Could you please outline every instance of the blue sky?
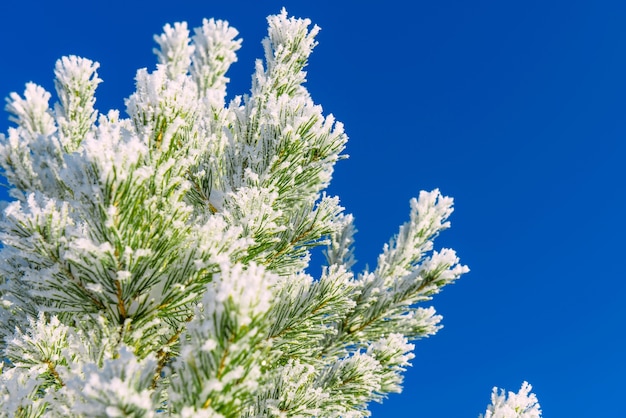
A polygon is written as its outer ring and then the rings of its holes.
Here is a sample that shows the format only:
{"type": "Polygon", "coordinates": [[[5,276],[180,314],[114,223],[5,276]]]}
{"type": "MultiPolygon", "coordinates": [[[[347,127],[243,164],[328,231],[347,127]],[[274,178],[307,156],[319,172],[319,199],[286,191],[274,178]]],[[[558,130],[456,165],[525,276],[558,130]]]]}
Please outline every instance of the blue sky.
{"type": "MultiPolygon", "coordinates": [[[[330,192],[339,195],[346,209],[356,215],[356,253],[360,267],[374,264],[380,248],[408,217],[408,200],[422,189],[439,188],[456,199],[451,228],[440,237],[437,246],[453,247],[472,271],[435,298],[433,304],[444,317],[444,328],[436,336],[416,343],[414,366],[408,371],[404,392],[373,408],[373,417],[475,417],[486,408],[493,385],[517,391],[525,379],[533,385],[546,417],[623,417],[626,368],[625,309],[626,155],[626,3],[615,1],[384,1],[186,1],[23,1],[1,2],[0,13],[1,54],[0,97],[22,89],[31,80],[53,91],[52,71],[56,58],[73,53],[101,62],[97,109],[123,108],[123,99],[132,92],[135,69],[155,66],[152,37],[165,23],[185,20],[194,28],[205,16],[228,20],[245,38],[238,61],[230,72],[230,95],[248,92],[254,59],[261,56],[266,16],[285,6],[290,14],[310,18],[322,28],[309,68],[308,85],[314,100],[347,125],[349,159],[338,164],[330,192]]],[[[0,133],[9,127],[6,115],[0,119],[0,133]]]]}

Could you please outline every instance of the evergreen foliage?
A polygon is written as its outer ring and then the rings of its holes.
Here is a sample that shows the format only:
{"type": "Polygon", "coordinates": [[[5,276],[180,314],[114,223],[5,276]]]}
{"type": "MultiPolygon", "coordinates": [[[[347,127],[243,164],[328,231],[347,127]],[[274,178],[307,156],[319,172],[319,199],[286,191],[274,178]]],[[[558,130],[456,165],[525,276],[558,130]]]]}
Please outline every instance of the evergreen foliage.
{"type": "MultiPolygon", "coordinates": [[[[54,69],[57,104],[49,108],[50,93],[30,82],[22,96],[12,93],[6,106],[16,126],[0,137],[0,165],[10,186],[11,202],[6,202],[1,220],[0,307],[0,348],[4,359],[0,382],[0,416],[107,416],[254,417],[273,416],[368,417],[368,403],[401,391],[402,375],[413,356],[413,341],[437,333],[441,317],[423,303],[468,270],[451,249],[433,250],[433,239],[448,227],[453,201],[438,191],[424,192],[410,202],[410,218],[384,248],[374,270],[353,274],[353,219],[333,197],[324,194],[347,140],[342,125],[313,102],[304,85],[305,67],[319,29],[308,20],[291,18],[284,11],[268,18],[269,32],[263,43],[266,59],[257,61],[250,93],[225,103],[228,70],[242,41],[226,21],[206,20],[191,35],[185,23],[165,26],[163,35],[156,36],[158,64],[154,71],[138,70],[135,91],[126,101],[127,119],[114,110],[102,115],[94,108],[98,63],[74,56],[61,58],[54,69]],[[327,265],[316,279],[306,272],[312,247],[325,246],[327,265]]],[[[487,416],[537,416],[520,410],[520,415],[496,415],[492,410],[487,416]]],[[[494,394],[494,408],[506,401],[494,394]]]]}

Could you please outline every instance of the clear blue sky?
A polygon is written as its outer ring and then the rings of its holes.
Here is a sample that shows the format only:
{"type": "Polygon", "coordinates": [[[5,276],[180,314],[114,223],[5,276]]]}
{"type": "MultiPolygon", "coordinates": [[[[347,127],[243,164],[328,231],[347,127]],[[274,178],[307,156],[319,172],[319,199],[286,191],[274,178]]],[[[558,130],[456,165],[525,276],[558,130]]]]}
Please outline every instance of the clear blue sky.
{"type": "MultiPolygon", "coordinates": [[[[373,417],[475,417],[486,408],[493,385],[517,391],[523,380],[531,382],[547,417],[625,417],[626,382],[625,301],[626,164],[626,1],[466,1],[273,1],[54,1],[2,1],[0,7],[0,97],[22,89],[31,80],[53,91],[52,71],[56,58],[72,53],[101,62],[98,109],[123,108],[123,99],[132,92],[135,69],[155,66],[152,37],[165,23],[186,20],[194,28],[204,16],[225,19],[239,30],[245,42],[231,73],[230,95],[248,92],[254,59],[262,54],[260,42],[265,33],[265,17],[285,6],[290,14],[310,18],[322,28],[310,65],[308,84],[314,100],[345,123],[350,139],[347,151],[351,158],[338,164],[331,190],[356,217],[358,266],[373,265],[382,246],[408,216],[408,200],[421,189],[439,188],[457,201],[451,229],[442,235],[438,243],[455,249],[472,271],[433,300],[446,326],[436,336],[416,343],[414,367],[408,372],[404,392],[373,408],[373,417]]],[[[9,126],[6,115],[0,119],[1,133],[9,126]]]]}

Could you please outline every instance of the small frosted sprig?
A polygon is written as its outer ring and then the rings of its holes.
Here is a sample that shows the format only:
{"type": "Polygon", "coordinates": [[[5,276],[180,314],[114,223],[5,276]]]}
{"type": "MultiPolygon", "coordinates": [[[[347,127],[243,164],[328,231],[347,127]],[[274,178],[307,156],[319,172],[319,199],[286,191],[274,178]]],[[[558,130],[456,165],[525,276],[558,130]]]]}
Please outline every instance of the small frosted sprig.
{"type": "Polygon", "coordinates": [[[46,136],[52,134],[56,129],[53,116],[50,111],[48,103],[51,97],[50,93],[41,87],[33,83],[27,83],[25,89],[23,98],[13,91],[7,99],[6,110],[13,115],[9,117],[9,120],[19,125],[25,132],[28,138],[34,139],[38,135],[42,135],[46,136]]]}
{"type": "Polygon", "coordinates": [[[58,402],[68,404],[71,408],[71,412],[80,416],[106,416],[111,417],[134,416],[151,417],[157,415],[154,406],[152,383],[157,364],[155,356],[150,355],[142,359],[137,358],[131,349],[125,346],[120,346],[117,357],[105,360],[100,368],[97,364],[90,363],[84,364],[81,375],[76,375],[54,396],[58,402]]]}
{"type": "Polygon", "coordinates": [[[484,415],[480,414],[479,418],[541,418],[541,409],[535,394],[531,392],[532,386],[528,383],[524,381],[518,393],[508,392],[508,397],[502,389],[498,395],[498,388],[494,387],[491,397],[492,403],[488,407],[484,415]]]}
{"type": "Polygon", "coordinates": [[[306,64],[309,56],[316,45],[315,37],[321,29],[315,24],[311,30],[307,29],[311,23],[310,19],[289,18],[286,11],[283,7],[280,14],[268,17],[268,37],[263,42],[269,78],[274,81],[280,81],[280,85],[275,86],[278,93],[289,92],[295,89],[305,81],[306,73],[302,70],[306,64]]]}
{"type": "Polygon", "coordinates": [[[328,265],[343,265],[346,269],[350,269],[356,262],[354,255],[354,235],[357,231],[354,225],[353,215],[349,214],[341,214],[336,221],[337,229],[330,235],[330,242],[324,252],[328,265]]]}
{"type": "Polygon", "coordinates": [[[189,32],[186,22],[178,22],[173,25],[167,24],[163,27],[164,32],[160,35],[154,35],[154,39],[161,48],[154,48],[153,51],[158,57],[159,63],[166,66],[168,77],[173,79],[182,74],[186,74],[191,63],[191,56],[196,48],[190,44],[189,32]]]}
{"type": "Polygon", "coordinates": [[[412,351],[415,347],[414,344],[409,344],[407,338],[400,334],[393,333],[383,337],[369,346],[366,352],[379,361],[382,367],[381,393],[401,393],[403,378],[402,374],[410,364],[410,361],[415,357],[412,351]]]}
{"type": "Polygon", "coordinates": [[[447,220],[453,210],[453,198],[443,196],[437,188],[431,192],[421,191],[418,199],[413,198],[410,202],[411,207],[410,220],[401,226],[396,237],[383,247],[383,253],[379,256],[377,268],[374,274],[386,278],[401,277],[411,272],[421,260],[425,253],[433,249],[433,239],[442,231],[449,228],[450,224],[447,220]]]}
{"type": "Polygon", "coordinates": [[[176,413],[195,411],[201,415],[214,411],[227,416],[237,416],[257,389],[261,380],[262,368],[268,365],[268,343],[264,340],[265,314],[271,306],[273,292],[271,288],[278,277],[252,262],[246,267],[240,264],[230,265],[222,263],[220,272],[208,286],[200,304],[196,308],[195,317],[191,320],[181,338],[180,356],[172,364],[172,383],[169,394],[171,410],[176,413]]]}
{"type": "Polygon", "coordinates": [[[186,75],[180,74],[174,78],[169,78],[167,65],[160,64],[154,72],[150,73],[145,69],[140,69],[136,75],[136,90],[125,102],[127,112],[130,116],[136,128],[138,136],[142,138],[148,137],[153,147],[160,151],[167,150],[173,135],[185,128],[189,129],[195,120],[197,108],[197,87],[186,75]]]}
{"type": "Polygon", "coordinates": [[[358,352],[343,358],[336,362],[321,373],[313,386],[322,388],[329,396],[322,403],[325,416],[334,417],[365,417],[370,415],[367,409],[367,402],[371,400],[374,393],[380,392],[383,375],[381,363],[369,354],[358,352]]]}
{"type": "Polygon", "coordinates": [[[60,129],[62,143],[69,152],[75,150],[92,127],[98,115],[94,108],[95,102],[95,92],[98,84],[102,82],[97,73],[100,64],[84,58],[71,55],[58,60],[55,66],[55,87],[60,102],[55,108],[56,119],[60,129]]]}
{"type": "Polygon", "coordinates": [[[200,95],[208,95],[210,90],[213,94],[209,96],[211,104],[223,106],[226,86],[229,80],[225,75],[231,64],[237,61],[236,51],[241,47],[242,39],[235,39],[239,32],[228,25],[228,22],[222,20],[204,19],[202,27],[194,29],[194,34],[192,38],[195,48],[192,58],[191,76],[197,84],[200,95]]]}

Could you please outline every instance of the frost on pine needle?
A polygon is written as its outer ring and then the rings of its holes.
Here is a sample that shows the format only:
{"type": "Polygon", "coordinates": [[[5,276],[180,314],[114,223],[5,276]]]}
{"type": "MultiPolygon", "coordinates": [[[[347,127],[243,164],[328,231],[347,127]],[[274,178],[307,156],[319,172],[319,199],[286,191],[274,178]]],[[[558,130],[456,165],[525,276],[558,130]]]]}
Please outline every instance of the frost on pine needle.
{"type": "Polygon", "coordinates": [[[59,391],[51,397],[51,403],[57,402],[65,406],[68,416],[97,416],[118,417],[137,416],[148,417],[157,416],[158,400],[154,398],[155,393],[152,387],[152,383],[157,366],[157,361],[153,353],[140,360],[128,347],[122,345],[117,348],[117,357],[106,359],[101,366],[93,363],[84,364],[80,373],[75,373],[59,391]]]}
{"type": "Polygon", "coordinates": [[[37,135],[42,135],[46,136],[52,134],[56,129],[55,122],[48,105],[51,95],[41,87],[33,83],[27,83],[23,98],[16,93],[11,93],[7,101],[6,110],[13,115],[9,117],[9,120],[17,124],[22,130],[20,133],[30,139],[34,139],[37,135]]]}
{"type": "Polygon", "coordinates": [[[259,386],[263,370],[269,368],[269,346],[266,329],[268,322],[267,314],[273,297],[271,288],[278,277],[253,263],[244,268],[240,263],[231,267],[224,265],[207,289],[181,339],[180,355],[172,365],[171,370],[172,375],[169,399],[174,408],[192,407],[197,411],[211,409],[215,411],[230,410],[232,414],[243,414],[248,406],[244,400],[253,397],[259,386]]]}
{"type": "Polygon", "coordinates": [[[518,393],[510,392],[506,396],[503,389],[498,395],[498,389],[494,386],[491,398],[492,403],[488,407],[484,415],[479,416],[482,418],[537,418],[541,417],[541,410],[536,395],[530,392],[533,386],[524,381],[518,393]]]}
{"type": "Polygon", "coordinates": [[[239,32],[228,25],[226,21],[210,19],[203,19],[202,27],[195,28],[192,39],[195,46],[191,59],[192,63],[190,70],[191,75],[198,87],[199,94],[207,97],[212,105],[223,107],[226,93],[226,86],[229,80],[225,75],[231,64],[237,61],[236,51],[241,47],[242,39],[235,39],[239,32]]]}
{"type": "Polygon", "coordinates": [[[167,77],[174,80],[177,76],[186,74],[191,63],[191,56],[195,49],[195,45],[190,45],[189,32],[186,22],[176,22],[173,27],[168,23],[163,27],[164,33],[160,35],[154,35],[154,39],[160,48],[154,48],[153,51],[157,56],[160,64],[166,66],[167,77]]]}
{"type": "Polygon", "coordinates": [[[314,102],[305,86],[307,64],[319,28],[284,11],[268,18],[268,37],[262,42],[266,59],[256,61],[250,92],[226,103],[227,71],[242,43],[237,31],[222,20],[205,20],[191,35],[186,23],[168,24],[156,39],[157,68],[137,71],[135,92],[125,101],[127,117],[115,110],[100,113],[95,107],[99,63],[75,56],[60,58],[54,69],[57,103],[50,109],[51,94],[29,82],[22,97],[12,92],[5,106],[16,126],[0,137],[0,164],[14,201],[5,202],[0,224],[0,345],[3,361],[0,376],[0,416],[38,416],[367,417],[369,403],[401,391],[402,375],[413,358],[411,341],[437,333],[442,317],[423,303],[468,270],[451,249],[434,250],[433,239],[448,226],[453,200],[434,190],[411,200],[410,219],[385,247],[375,270],[354,273],[354,219],[326,189],[348,139],[341,124],[314,102]],[[313,247],[326,247],[327,264],[317,278],[307,271],[313,247]]]}
{"type": "Polygon", "coordinates": [[[97,116],[97,112],[94,108],[95,102],[95,91],[98,85],[102,80],[98,78],[96,70],[100,65],[87,59],[74,56],[69,56],[58,60],[55,66],[55,87],[59,102],[55,107],[56,119],[60,132],[59,137],[66,150],[72,151],[79,145],[80,141],[93,126],[97,116]]]}
{"type": "Polygon", "coordinates": [[[342,265],[349,269],[356,263],[353,246],[354,240],[354,234],[357,232],[354,226],[354,217],[350,214],[340,214],[336,221],[337,227],[330,237],[330,242],[324,252],[328,265],[342,265]]]}

